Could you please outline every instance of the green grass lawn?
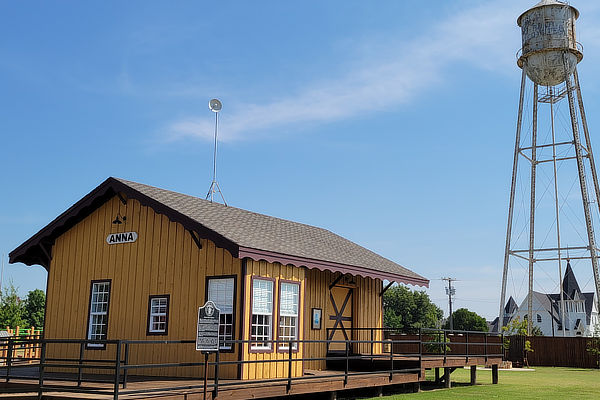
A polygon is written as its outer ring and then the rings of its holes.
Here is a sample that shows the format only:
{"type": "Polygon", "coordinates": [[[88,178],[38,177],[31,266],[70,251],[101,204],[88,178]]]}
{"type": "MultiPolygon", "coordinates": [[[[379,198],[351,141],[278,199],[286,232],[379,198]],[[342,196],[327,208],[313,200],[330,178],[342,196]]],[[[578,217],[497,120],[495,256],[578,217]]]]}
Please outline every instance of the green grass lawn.
{"type": "MultiPolygon", "coordinates": [[[[535,367],[535,371],[514,371],[499,370],[499,385],[491,385],[491,371],[477,370],[477,386],[470,386],[470,371],[466,369],[458,369],[452,373],[451,378],[453,387],[449,389],[442,389],[434,388],[426,383],[422,385],[421,393],[399,394],[390,396],[386,399],[412,399],[416,400],[441,399],[539,399],[547,400],[554,399],[566,400],[575,399],[600,399],[600,370],[569,368],[535,367]]],[[[427,380],[433,380],[433,371],[427,371],[427,380]]]]}

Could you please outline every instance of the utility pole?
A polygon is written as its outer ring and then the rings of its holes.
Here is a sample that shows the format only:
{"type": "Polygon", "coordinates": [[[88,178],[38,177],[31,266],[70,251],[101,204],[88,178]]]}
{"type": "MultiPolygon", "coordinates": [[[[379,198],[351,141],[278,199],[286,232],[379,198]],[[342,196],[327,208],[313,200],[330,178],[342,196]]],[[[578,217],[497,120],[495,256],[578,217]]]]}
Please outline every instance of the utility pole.
{"type": "Polygon", "coordinates": [[[453,330],[452,301],[452,296],[455,295],[455,289],[452,285],[452,282],[457,280],[456,279],[448,277],[444,278],[440,278],[443,280],[448,282],[448,286],[446,289],[446,294],[448,295],[449,309],[449,327],[451,331],[453,330]]]}

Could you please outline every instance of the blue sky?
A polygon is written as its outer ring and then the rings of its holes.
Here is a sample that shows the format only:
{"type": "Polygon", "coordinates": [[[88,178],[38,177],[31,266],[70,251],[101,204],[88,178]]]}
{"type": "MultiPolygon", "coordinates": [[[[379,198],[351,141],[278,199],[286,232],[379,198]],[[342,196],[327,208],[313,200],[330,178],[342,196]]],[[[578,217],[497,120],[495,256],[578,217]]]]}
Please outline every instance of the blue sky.
{"type": "MultiPolygon", "coordinates": [[[[430,297],[447,310],[441,276],[458,278],[456,307],[467,307],[491,319],[497,314],[520,74],[514,58],[521,41],[515,17],[535,2],[506,0],[416,2],[385,1],[221,2],[4,2],[0,7],[0,132],[3,144],[0,160],[3,193],[0,214],[0,253],[7,254],[109,176],[116,176],[203,197],[211,184],[213,116],[206,106],[210,97],[222,99],[218,179],[228,203],[237,207],[328,228],[431,279],[430,297]]],[[[600,5],[590,0],[572,2],[581,12],[577,31],[586,53],[579,69],[593,142],[600,130],[597,71],[600,64],[600,5]]],[[[36,287],[45,288],[45,270],[18,264],[5,266],[5,281],[11,278],[22,294],[36,287]]]]}

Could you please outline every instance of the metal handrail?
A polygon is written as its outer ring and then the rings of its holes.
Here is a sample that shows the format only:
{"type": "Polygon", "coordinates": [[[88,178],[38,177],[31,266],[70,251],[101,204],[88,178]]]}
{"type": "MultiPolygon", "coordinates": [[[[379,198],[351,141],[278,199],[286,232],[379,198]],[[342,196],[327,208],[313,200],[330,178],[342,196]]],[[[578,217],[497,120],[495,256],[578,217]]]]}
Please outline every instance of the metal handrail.
{"type": "MultiPolygon", "coordinates": [[[[239,344],[251,346],[254,342],[269,343],[274,351],[281,350],[280,344],[286,344],[287,357],[268,360],[220,360],[217,353],[213,361],[202,362],[130,364],[131,346],[193,344],[196,340],[113,340],[95,341],[72,339],[27,339],[29,343],[41,347],[41,356],[36,359],[39,363],[38,392],[60,390],[90,393],[99,393],[97,387],[82,387],[82,382],[97,382],[112,383],[112,390],[103,394],[112,393],[114,399],[118,399],[119,394],[149,393],[166,389],[146,388],[132,390],[127,388],[128,371],[153,368],[210,367],[214,367],[214,381],[206,386],[212,390],[214,398],[221,387],[247,384],[247,380],[219,382],[219,368],[229,365],[239,365],[278,363],[287,363],[287,376],[279,378],[252,380],[253,383],[266,382],[284,382],[289,393],[295,381],[318,378],[320,376],[293,376],[293,366],[297,363],[316,361],[343,361],[344,367],[340,373],[327,375],[332,378],[343,378],[346,385],[349,377],[381,373],[388,373],[391,382],[396,373],[417,373],[421,375],[423,358],[428,353],[423,349],[428,345],[443,345],[445,357],[447,345],[465,344],[469,342],[467,334],[465,343],[430,340],[429,336],[443,333],[445,339],[447,334],[444,330],[419,329],[417,339],[349,340],[287,340],[273,339],[265,341],[230,339],[222,343],[233,346],[239,344]],[[305,357],[306,352],[298,353],[302,346],[309,346],[313,344],[344,344],[345,348],[343,353],[330,354],[323,357],[305,357]],[[73,378],[60,379],[67,381],[78,382],[76,387],[57,384],[45,385],[48,368],[59,368],[76,371],[73,378]],[[47,358],[47,347],[57,344],[71,344],[79,346],[78,358],[47,358]],[[102,345],[115,356],[100,360],[85,358],[85,350],[89,344],[102,345]],[[351,371],[351,360],[381,360],[380,367],[367,371],[351,371]],[[113,371],[111,380],[94,379],[84,376],[83,371],[89,369],[113,371]],[[413,357],[418,361],[417,368],[396,368],[394,364],[395,357],[413,357]],[[352,344],[368,344],[372,350],[370,355],[351,353],[352,344]],[[398,352],[394,345],[418,345],[415,351],[398,352]],[[375,344],[381,345],[381,353],[374,353],[375,344]],[[389,344],[389,353],[384,347],[389,344]]],[[[470,343],[483,346],[484,352],[481,357],[499,356],[490,349],[503,343],[487,343],[488,334],[484,334],[485,343],[475,342],[470,343]]],[[[14,347],[16,342],[24,340],[7,338],[0,342],[0,346],[14,347]]],[[[386,328],[360,328],[354,330],[375,331],[393,330],[386,328]]],[[[7,368],[6,377],[7,382],[12,377],[11,368],[7,368]]],[[[466,357],[477,356],[467,351],[466,357]]],[[[10,351],[6,358],[12,358],[12,351],[10,351]]],[[[173,386],[168,390],[177,390],[173,386]]],[[[198,384],[197,388],[204,387],[198,384]]]]}

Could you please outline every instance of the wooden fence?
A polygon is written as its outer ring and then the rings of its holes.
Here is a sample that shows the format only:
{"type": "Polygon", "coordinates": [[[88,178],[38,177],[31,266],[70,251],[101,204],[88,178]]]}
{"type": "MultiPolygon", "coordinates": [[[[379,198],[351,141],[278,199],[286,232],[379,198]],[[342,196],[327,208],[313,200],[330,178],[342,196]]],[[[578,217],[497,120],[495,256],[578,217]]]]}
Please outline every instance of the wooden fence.
{"type": "Polygon", "coordinates": [[[30,363],[40,358],[40,346],[32,341],[41,337],[41,330],[33,327],[29,329],[23,329],[18,326],[14,329],[7,327],[6,330],[11,337],[17,337],[25,340],[13,346],[8,346],[8,340],[0,338],[0,366],[6,365],[9,361],[30,363]]]}
{"type": "Polygon", "coordinates": [[[531,366],[547,366],[564,367],[587,368],[598,368],[598,357],[592,354],[587,351],[588,346],[592,339],[584,337],[557,337],[535,336],[526,337],[524,336],[514,336],[510,338],[510,344],[506,358],[514,363],[523,364],[523,351],[525,339],[530,341],[533,352],[528,352],[527,357],[528,364],[531,366]]]}

